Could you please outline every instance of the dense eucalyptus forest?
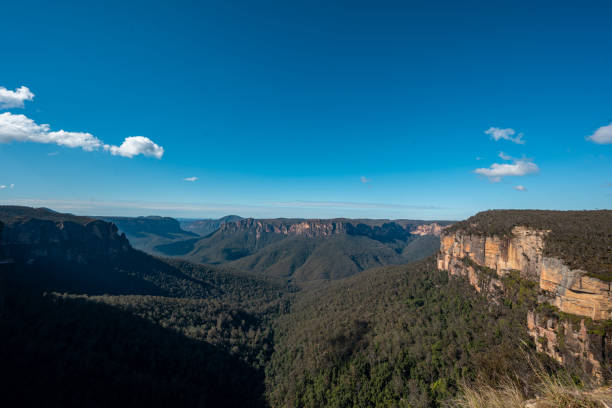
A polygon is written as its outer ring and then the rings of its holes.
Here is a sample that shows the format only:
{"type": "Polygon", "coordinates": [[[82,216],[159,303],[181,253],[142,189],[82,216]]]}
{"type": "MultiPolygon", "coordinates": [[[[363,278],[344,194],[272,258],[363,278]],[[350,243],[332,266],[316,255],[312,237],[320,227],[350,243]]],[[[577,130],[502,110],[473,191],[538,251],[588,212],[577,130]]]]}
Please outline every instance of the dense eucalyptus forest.
{"type": "Polygon", "coordinates": [[[508,380],[528,394],[534,380],[534,365],[552,374],[562,369],[555,361],[538,352],[526,329],[526,311],[534,307],[538,295],[532,285],[514,276],[506,276],[504,301],[494,302],[484,293],[477,293],[466,280],[437,269],[433,256],[403,265],[371,268],[342,279],[324,279],[302,282],[221,266],[202,265],[176,258],[155,257],[133,249],[112,224],[93,224],[101,221],[36,210],[3,208],[0,226],[1,247],[0,325],[1,397],[6,406],[22,405],[81,406],[136,406],[371,407],[439,407],[447,405],[468,383],[493,384],[508,380]],[[89,251],[88,247],[104,252],[103,256],[89,251]]]}

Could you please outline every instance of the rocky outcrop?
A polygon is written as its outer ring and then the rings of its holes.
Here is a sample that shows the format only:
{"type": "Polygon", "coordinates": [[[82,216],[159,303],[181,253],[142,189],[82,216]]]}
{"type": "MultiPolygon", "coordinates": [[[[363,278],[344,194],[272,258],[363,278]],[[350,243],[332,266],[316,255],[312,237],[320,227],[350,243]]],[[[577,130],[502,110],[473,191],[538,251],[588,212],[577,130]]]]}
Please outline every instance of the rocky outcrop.
{"type": "Polygon", "coordinates": [[[589,373],[597,377],[604,376],[612,349],[612,339],[608,333],[591,334],[586,328],[588,322],[612,319],[612,297],[610,283],[588,276],[587,271],[569,268],[562,260],[544,256],[545,237],[550,232],[515,226],[509,236],[492,236],[467,234],[460,230],[442,234],[440,250],[437,261],[439,269],[446,270],[452,275],[466,277],[477,290],[492,293],[494,288],[503,289],[502,277],[513,271],[518,271],[521,278],[535,282],[539,293],[538,302],[553,306],[558,310],[557,318],[539,314],[535,310],[530,312],[527,323],[530,334],[535,338],[539,349],[564,364],[579,364],[589,373]],[[575,316],[576,324],[569,324],[558,317],[565,314],[575,316]],[[488,275],[488,279],[483,279],[483,275],[488,275]],[[558,335],[563,331],[563,339],[558,335]]]}
{"type": "Polygon", "coordinates": [[[418,225],[409,232],[414,235],[427,236],[441,236],[442,231],[447,227],[443,226],[435,222],[434,223],[418,225]]]}
{"type": "Polygon", "coordinates": [[[601,378],[606,375],[606,368],[602,366],[609,360],[610,346],[609,341],[599,333],[595,333],[588,329],[584,319],[578,319],[574,322],[560,319],[555,316],[548,316],[529,311],[527,317],[527,326],[530,336],[534,338],[537,350],[547,354],[558,362],[567,366],[577,366],[596,377],[601,378]]]}
{"type": "Polygon", "coordinates": [[[98,220],[89,220],[83,223],[71,221],[30,218],[20,218],[15,220],[1,222],[0,235],[0,247],[4,258],[26,263],[32,263],[39,260],[84,263],[111,260],[132,249],[124,234],[118,235],[118,229],[114,224],[98,220]]]}
{"type": "Polygon", "coordinates": [[[258,239],[264,233],[271,233],[285,235],[292,235],[303,236],[311,238],[318,237],[324,237],[342,233],[346,233],[346,223],[328,220],[316,220],[284,221],[275,220],[272,222],[250,218],[222,224],[219,230],[220,232],[231,233],[248,230],[255,233],[258,239]]]}
{"type": "Polygon", "coordinates": [[[319,219],[297,220],[286,219],[262,220],[248,218],[233,222],[229,222],[221,225],[219,231],[223,233],[234,233],[242,231],[247,231],[254,234],[258,240],[264,234],[277,234],[287,236],[300,236],[310,238],[328,237],[334,235],[345,234],[357,236],[365,236],[381,242],[390,242],[396,240],[406,240],[412,233],[409,229],[396,222],[391,221],[376,225],[370,225],[358,220],[334,219],[319,219]]]}

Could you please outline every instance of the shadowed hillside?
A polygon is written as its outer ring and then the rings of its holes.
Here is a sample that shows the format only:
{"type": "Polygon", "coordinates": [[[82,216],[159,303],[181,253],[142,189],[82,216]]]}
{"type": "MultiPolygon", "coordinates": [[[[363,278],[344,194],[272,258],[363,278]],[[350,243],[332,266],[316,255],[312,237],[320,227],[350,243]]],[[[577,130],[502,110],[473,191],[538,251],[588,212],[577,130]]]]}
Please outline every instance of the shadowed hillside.
{"type": "Polygon", "coordinates": [[[336,279],[352,275],[372,267],[405,263],[424,258],[434,253],[438,248],[440,226],[449,222],[433,223],[410,220],[358,220],[340,219],[324,220],[278,219],[264,220],[244,219],[223,224],[218,231],[206,237],[157,246],[155,250],[170,256],[179,256],[194,262],[217,265],[224,264],[236,269],[267,276],[303,281],[336,279]],[[437,229],[423,230],[422,226],[435,225],[437,229]]]}
{"type": "Polygon", "coordinates": [[[125,233],[130,242],[135,248],[151,253],[155,253],[155,247],[161,245],[184,240],[199,236],[195,233],[183,230],[177,220],[168,217],[150,216],[145,217],[102,217],[103,220],[115,223],[121,232],[125,233]]]}

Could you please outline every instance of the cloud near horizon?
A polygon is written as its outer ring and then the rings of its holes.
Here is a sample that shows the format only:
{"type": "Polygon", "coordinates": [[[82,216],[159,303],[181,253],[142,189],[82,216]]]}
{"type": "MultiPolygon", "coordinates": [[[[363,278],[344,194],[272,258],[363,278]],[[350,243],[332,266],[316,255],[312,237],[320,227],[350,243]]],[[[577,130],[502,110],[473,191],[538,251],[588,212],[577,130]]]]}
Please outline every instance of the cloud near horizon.
{"type": "Polygon", "coordinates": [[[9,184],[11,185],[6,186],[8,185],[0,185],[0,190],[7,189],[7,188],[9,189],[13,189],[15,185],[16,184],[9,184]]]}
{"type": "Polygon", "coordinates": [[[511,128],[506,128],[504,129],[495,127],[491,127],[483,133],[490,135],[493,140],[498,141],[501,139],[510,141],[517,144],[525,144],[525,141],[522,139],[524,135],[523,133],[519,133],[515,137],[516,131],[511,128]]]}
{"type": "Polygon", "coordinates": [[[612,121],[609,125],[603,126],[599,128],[591,135],[586,138],[588,140],[594,143],[599,144],[612,144],[612,121]]]}
{"type": "Polygon", "coordinates": [[[26,87],[22,86],[12,91],[0,86],[0,109],[23,108],[25,101],[32,101],[35,95],[26,87]]]}
{"type": "Polygon", "coordinates": [[[527,159],[521,159],[519,160],[514,160],[513,164],[507,163],[494,163],[488,168],[479,168],[473,171],[474,173],[485,176],[492,182],[500,182],[503,177],[512,176],[524,176],[530,174],[535,174],[539,172],[539,167],[531,161],[527,159]]]}

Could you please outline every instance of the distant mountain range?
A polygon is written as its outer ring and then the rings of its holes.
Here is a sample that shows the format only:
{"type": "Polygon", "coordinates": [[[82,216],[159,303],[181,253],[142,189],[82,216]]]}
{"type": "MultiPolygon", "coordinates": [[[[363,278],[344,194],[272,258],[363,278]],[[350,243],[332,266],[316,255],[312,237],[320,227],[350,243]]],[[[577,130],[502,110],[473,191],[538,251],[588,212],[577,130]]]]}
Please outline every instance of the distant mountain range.
{"type": "Polygon", "coordinates": [[[114,223],[118,227],[121,232],[125,233],[133,247],[150,253],[157,254],[155,247],[161,245],[193,238],[198,237],[197,233],[183,230],[177,220],[169,217],[151,216],[145,217],[99,217],[103,220],[114,223]]]}
{"type": "Polygon", "coordinates": [[[367,219],[256,219],[230,215],[217,219],[183,220],[157,216],[139,217],[102,217],[105,221],[113,222],[126,236],[134,247],[155,255],[178,257],[197,263],[226,266],[253,274],[297,281],[337,279],[353,275],[371,267],[402,264],[427,257],[438,250],[440,232],[452,222],[442,221],[367,219]]]}
{"type": "MultiPolygon", "coordinates": [[[[537,395],[542,372],[568,379],[581,378],[609,384],[612,329],[610,287],[612,279],[612,211],[488,211],[454,224],[404,220],[365,220],[243,219],[221,223],[216,231],[202,238],[181,228],[177,220],[159,217],[119,218],[112,222],[42,209],[0,205],[0,343],[0,390],[8,406],[115,406],[129,403],[134,406],[388,406],[441,407],[460,394],[463,380],[507,384],[508,372],[527,393],[522,399],[537,395]],[[138,239],[155,239],[196,262],[152,256],[131,247],[126,232],[138,239]],[[435,243],[440,247],[437,257],[403,265],[361,269],[423,257],[435,243]]],[[[569,386],[559,382],[559,392],[583,398],[569,386]]]]}
{"type": "Polygon", "coordinates": [[[180,220],[180,224],[181,228],[187,231],[192,232],[198,235],[202,236],[206,236],[216,231],[220,228],[222,224],[242,220],[242,217],[235,215],[230,215],[217,219],[197,219],[199,220],[188,219],[180,220]]]}
{"type": "Polygon", "coordinates": [[[158,245],[153,248],[155,252],[169,256],[178,256],[197,263],[214,264],[225,264],[233,268],[257,274],[300,281],[343,278],[372,267],[405,263],[430,256],[439,248],[439,232],[448,222],[432,222],[413,220],[330,219],[326,220],[286,219],[248,219],[220,222],[217,230],[207,236],[158,245]]]}

